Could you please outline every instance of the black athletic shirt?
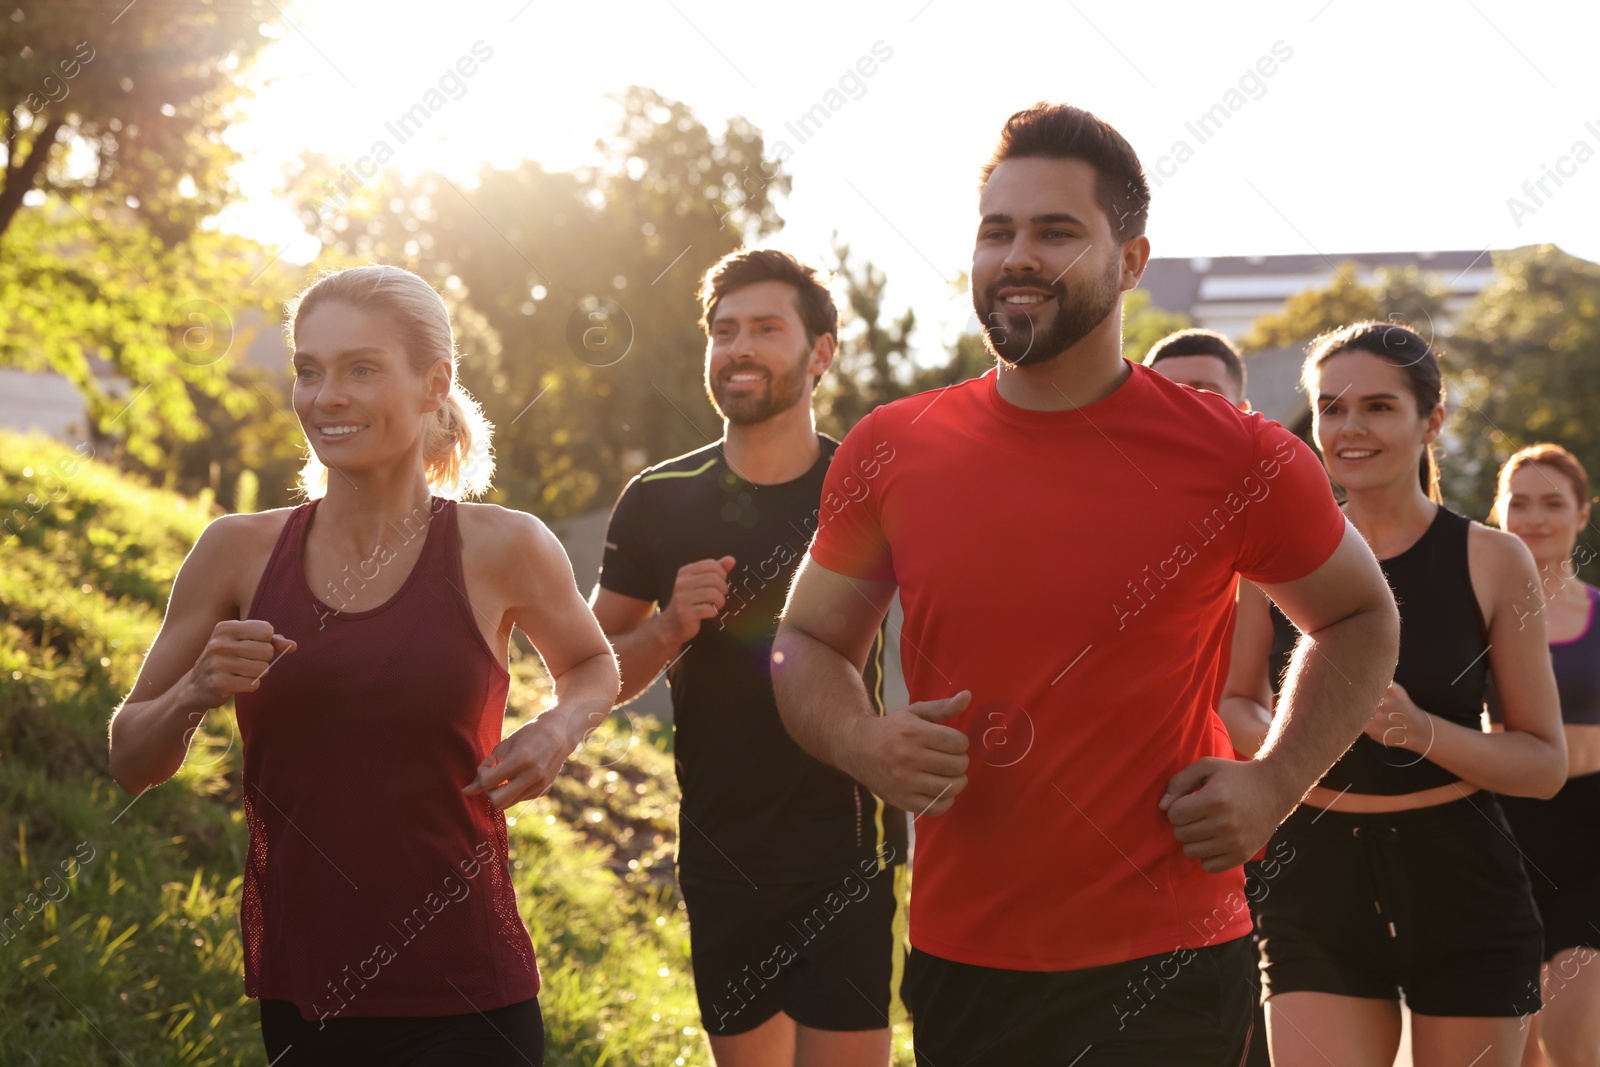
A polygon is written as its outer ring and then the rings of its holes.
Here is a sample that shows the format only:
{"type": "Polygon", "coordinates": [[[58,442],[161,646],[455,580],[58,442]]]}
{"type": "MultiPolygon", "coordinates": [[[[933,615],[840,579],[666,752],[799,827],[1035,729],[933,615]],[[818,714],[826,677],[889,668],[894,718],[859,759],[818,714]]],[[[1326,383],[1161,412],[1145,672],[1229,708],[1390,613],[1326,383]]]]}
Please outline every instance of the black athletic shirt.
{"type": "MultiPolygon", "coordinates": [[[[1486,625],[1471,583],[1467,548],[1470,520],[1439,505],[1431,526],[1413,546],[1397,556],[1379,561],[1395,597],[1401,620],[1399,656],[1395,679],[1419,708],[1459,725],[1479,730],[1489,674],[1486,625]]],[[[1363,734],[1319,782],[1322,787],[1364,794],[1399,795],[1459,781],[1458,776],[1411,749],[1389,747],[1363,734]]]]}
{"type": "MultiPolygon", "coordinates": [[[[845,775],[809,756],[789,737],[778,716],[770,678],[769,655],[790,582],[816,530],[824,477],[839,442],[818,434],[821,454],[801,478],[775,485],[752,485],[729,469],[720,442],[650,468],[628,483],[612,512],[599,582],[607,590],[666,606],[679,569],[690,562],[734,556],[727,603],[719,618],[709,620],[667,671],[674,711],[676,768],[682,794],[678,861],[681,871],[697,876],[747,880],[756,885],[828,880],[873,857],[900,863],[906,854],[906,817],[845,775]]],[[[881,715],[883,630],[879,629],[863,678],[881,715]]]]}

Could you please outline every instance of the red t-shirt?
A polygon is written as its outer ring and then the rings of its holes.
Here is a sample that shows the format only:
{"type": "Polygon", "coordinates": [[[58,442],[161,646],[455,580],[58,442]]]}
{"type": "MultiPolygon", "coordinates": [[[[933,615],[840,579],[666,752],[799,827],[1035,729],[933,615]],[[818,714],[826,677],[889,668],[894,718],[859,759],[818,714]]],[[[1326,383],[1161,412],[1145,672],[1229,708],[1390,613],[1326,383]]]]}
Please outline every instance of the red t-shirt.
{"type": "Polygon", "coordinates": [[[1158,802],[1170,777],[1203,756],[1233,757],[1227,734],[1214,710],[1225,677],[1223,650],[1232,618],[1236,573],[1266,585],[1304,577],[1328,559],[1342,538],[1344,521],[1316,455],[1282,426],[1132,364],[1130,377],[1109,397],[1076,411],[1021,410],[998,396],[995,373],[875,409],[848,434],[829,469],[812,559],[845,576],[896,581],[906,616],[900,649],[911,701],[938,699],[970,688],[972,704],[949,722],[971,739],[968,785],[947,814],[917,819],[910,939],[923,952],[973,965],[1035,971],[1087,968],[1235,939],[1251,930],[1240,868],[1212,875],[1184,855],[1158,802]]]}

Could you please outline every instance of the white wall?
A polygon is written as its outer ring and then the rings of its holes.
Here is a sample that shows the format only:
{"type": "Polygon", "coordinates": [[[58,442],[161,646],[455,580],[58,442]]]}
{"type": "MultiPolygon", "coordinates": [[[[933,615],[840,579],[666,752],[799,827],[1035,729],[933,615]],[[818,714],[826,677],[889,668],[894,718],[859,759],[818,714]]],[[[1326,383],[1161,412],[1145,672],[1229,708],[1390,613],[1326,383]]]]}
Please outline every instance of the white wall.
{"type": "Polygon", "coordinates": [[[85,403],[74,385],[64,377],[54,373],[37,373],[11,368],[0,368],[0,427],[22,433],[37,431],[73,445],[86,441],[89,422],[85,403]]]}

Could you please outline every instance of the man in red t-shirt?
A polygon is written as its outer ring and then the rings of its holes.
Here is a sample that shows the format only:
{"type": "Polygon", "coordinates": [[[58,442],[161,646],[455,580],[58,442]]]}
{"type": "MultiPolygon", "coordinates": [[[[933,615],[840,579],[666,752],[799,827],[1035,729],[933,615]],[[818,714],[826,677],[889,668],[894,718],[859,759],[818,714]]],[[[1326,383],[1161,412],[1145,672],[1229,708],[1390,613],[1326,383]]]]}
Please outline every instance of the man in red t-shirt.
{"type": "Polygon", "coordinates": [[[877,408],[847,435],[825,482],[819,530],[793,588],[773,654],[775,691],[783,721],[800,745],[917,817],[906,1000],[914,1015],[918,1063],[1237,1064],[1248,1037],[1254,993],[1249,917],[1240,869],[1369,721],[1397,660],[1398,618],[1385,579],[1362,539],[1343,521],[1316,457],[1282,427],[1121,359],[1121,294],[1137,285],[1150,251],[1143,232],[1148,189],[1134,151],[1112,128],[1078,108],[1042,104],[1012,116],[984,173],[971,290],[998,367],[980,378],[877,408]],[[1214,709],[1222,683],[1221,653],[1239,574],[1263,586],[1304,633],[1273,733],[1254,760],[1237,762],[1214,709]],[[903,601],[902,659],[912,703],[879,718],[859,681],[862,662],[896,588],[903,601]],[[879,446],[893,448],[894,464],[874,463],[879,446]]]}
{"type": "MultiPolygon", "coordinates": [[[[1246,394],[1247,371],[1236,349],[1223,335],[1207,329],[1189,328],[1171,333],[1152,346],[1142,363],[1175,382],[1219,394],[1244,412],[1252,409],[1246,394]]],[[[1227,731],[1236,754],[1248,758],[1258,751],[1271,727],[1272,690],[1266,678],[1244,680],[1255,660],[1246,652],[1262,650],[1241,649],[1238,641],[1239,629],[1236,625],[1228,640],[1230,668],[1224,690],[1249,686],[1249,691],[1221,697],[1216,710],[1227,731]]],[[[1280,842],[1276,856],[1261,864],[1246,864],[1246,899],[1253,904],[1265,898],[1278,874],[1284,843],[1280,842]]],[[[1260,629],[1267,639],[1274,637],[1270,621],[1270,602],[1253,583],[1244,580],[1237,585],[1236,619],[1254,613],[1264,622],[1260,629]]],[[[1270,1067],[1264,1005],[1258,1002],[1254,1012],[1249,1052],[1238,1067],[1270,1067]]]]}
{"type": "MultiPolygon", "coordinates": [[[[1238,353],[1226,337],[1208,329],[1188,328],[1169,334],[1151,347],[1142,363],[1175,382],[1220,395],[1245,412],[1252,410],[1246,395],[1246,370],[1238,353]]],[[[1265,678],[1257,684],[1240,678],[1230,680],[1251,687],[1249,695],[1222,696],[1217,709],[1237,754],[1249,758],[1259,749],[1269,731],[1273,693],[1265,678]]],[[[1259,631],[1271,637],[1270,603],[1252,582],[1239,583],[1236,611],[1239,616],[1255,615],[1263,622],[1259,631]]],[[[1265,1033],[1258,1030],[1254,1040],[1265,1049],[1265,1033]]],[[[1228,641],[1231,650],[1238,628],[1228,641]]],[[[1241,675],[1251,673],[1241,668],[1241,675]]]]}

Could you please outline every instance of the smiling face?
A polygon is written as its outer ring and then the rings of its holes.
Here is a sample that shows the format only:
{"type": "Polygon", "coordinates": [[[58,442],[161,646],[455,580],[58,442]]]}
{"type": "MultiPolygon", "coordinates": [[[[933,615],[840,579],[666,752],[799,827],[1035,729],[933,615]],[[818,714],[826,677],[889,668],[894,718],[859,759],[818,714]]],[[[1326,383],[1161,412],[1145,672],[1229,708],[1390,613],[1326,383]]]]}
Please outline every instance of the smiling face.
{"type": "Polygon", "coordinates": [[[1579,532],[1589,520],[1590,508],[1586,501],[1580,506],[1572,481],[1558,468],[1549,464],[1523,463],[1514,470],[1502,485],[1502,491],[1496,502],[1496,511],[1502,528],[1518,536],[1527,544],[1537,563],[1544,565],[1565,562],[1572,557],[1579,532]]]}
{"type": "Polygon", "coordinates": [[[1113,318],[1123,288],[1122,243],[1113,239],[1109,222],[1096,196],[1096,169],[1083,160],[1024,157],[1005,160],[993,169],[980,196],[980,222],[974,251],[971,284],[974,306],[991,352],[1014,366],[1036,365],[1054,359],[1113,318]]]}
{"type": "Polygon", "coordinates": [[[350,471],[395,463],[412,454],[420,466],[426,418],[438,410],[451,385],[448,361],[439,360],[426,376],[413,371],[402,345],[383,318],[341,302],[327,302],[315,308],[296,322],[295,335],[293,406],[312,449],[326,467],[350,471]]]}
{"type": "Polygon", "coordinates": [[[782,281],[762,281],[729,292],[719,300],[710,322],[705,374],[708,394],[720,415],[733,425],[746,426],[763,422],[809,400],[812,377],[825,373],[833,358],[833,337],[824,333],[808,343],[795,287],[782,281]]]}
{"type": "Polygon", "coordinates": [[[1438,437],[1445,412],[1441,404],[1426,415],[1420,414],[1406,371],[1387,360],[1364,351],[1348,349],[1324,359],[1315,373],[1314,431],[1331,479],[1351,491],[1375,489],[1406,479],[1418,485],[1418,470],[1425,447],[1438,437]]]}

